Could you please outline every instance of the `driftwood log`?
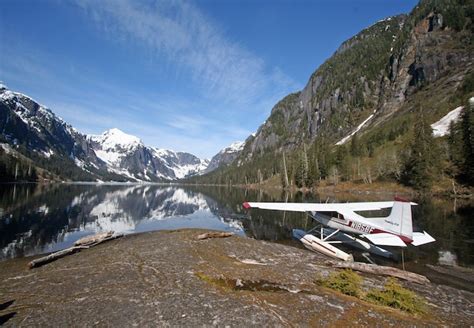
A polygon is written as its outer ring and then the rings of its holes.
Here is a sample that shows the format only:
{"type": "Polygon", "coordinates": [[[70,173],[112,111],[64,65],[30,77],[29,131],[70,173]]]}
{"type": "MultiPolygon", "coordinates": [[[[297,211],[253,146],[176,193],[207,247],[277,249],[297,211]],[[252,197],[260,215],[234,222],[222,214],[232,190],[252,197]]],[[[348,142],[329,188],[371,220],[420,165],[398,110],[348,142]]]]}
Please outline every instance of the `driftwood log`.
{"type": "Polygon", "coordinates": [[[110,231],[108,232],[100,233],[95,235],[89,236],[84,237],[78,240],[73,244],[76,246],[89,246],[108,240],[114,235],[114,231],[110,231]]]}
{"type": "Polygon", "coordinates": [[[52,253],[46,256],[31,261],[28,265],[30,269],[38,267],[51,262],[68,255],[78,252],[83,249],[87,249],[94,246],[107,241],[118,238],[123,236],[123,234],[119,234],[115,235],[113,231],[102,233],[82,238],[76,241],[72,247],[52,253]]]}
{"type": "Polygon", "coordinates": [[[377,275],[381,275],[390,276],[420,284],[426,284],[430,282],[427,277],[422,275],[411,272],[401,270],[393,267],[383,266],[358,262],[354,262],[350,263],[346,262],[338,262],[332,266],[338,268],[345,268],[353,270],[377,275]]]}
{"type": "Polygon", "coordinates": [[[204,233],[197,236],[197,240],[203,240],[211,238],[224,238],[229,237],[234,235],[234,233],[230,232],[206,232],[208,233],[204,233]]]}

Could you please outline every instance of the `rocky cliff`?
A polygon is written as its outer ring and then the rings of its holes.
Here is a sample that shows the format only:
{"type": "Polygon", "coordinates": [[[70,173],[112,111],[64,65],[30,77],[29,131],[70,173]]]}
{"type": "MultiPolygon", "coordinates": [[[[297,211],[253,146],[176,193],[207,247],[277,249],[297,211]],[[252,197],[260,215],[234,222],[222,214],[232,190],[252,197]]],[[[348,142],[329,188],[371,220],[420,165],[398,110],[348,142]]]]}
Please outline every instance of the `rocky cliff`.
{"type": "Polygon", "coordinates": [[[399,114],[409,111],[420,102],[417,98],[425,91],[424,97],[434,95],[438,96],[437,102],[431,108],[425,107],[433,121],[438,119],[450,109],[449,104],[454,100],[449,96],[454,94],[467,74],[472,70],[474,55],[472,37],[472,3],[455,1],[421,1],[410,14],[391,17],[376,23],[342,44],[336,52],[313,73],[304,89],[299,92],[287,96],[275,105],[268,120],[259,128],[255,136],[249,138],[242,153],[242,160],[249,160],[254,157],[275,150],[292,149],[304,143],[310,143],[322,134],[334,144],[359,127],[361,134],[399,114]]]}
{"type": "Polygon", "coordinates": [[[34,161],[47,163],[46,168],[58,172],[61,166],[64,171],[70,171],[70,174],[81,179],[92,179],[105,170],[104,163],[97,157],[84,135],[80,133],[53,113],[50,109],[38,103],[31,98],[23,94],[9,90],[3,83],[0,87],[0,121],[1,141],[10,145],[34,161]]]}

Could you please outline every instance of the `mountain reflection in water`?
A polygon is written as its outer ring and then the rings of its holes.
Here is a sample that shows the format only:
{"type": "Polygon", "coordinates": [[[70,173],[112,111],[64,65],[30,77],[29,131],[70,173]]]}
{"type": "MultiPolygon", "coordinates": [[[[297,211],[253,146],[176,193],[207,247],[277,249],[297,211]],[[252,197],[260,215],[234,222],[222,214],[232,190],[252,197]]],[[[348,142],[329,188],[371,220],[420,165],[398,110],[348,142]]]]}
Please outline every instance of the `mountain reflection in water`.
{"type": "Polygon", "coordinates": [[[147,185],[57,185],[39,189],[34,185],[13,185],[2,189],[1,197],[0,242],[0,258],[3,259],[48,252],[68,247],[81,237],[103,231],[114,231],[118,233],[128,233],[167,229],[190,228],[202,228],[230,231],[243,235],[243,229],[241,221],[220,214],[220,208],[216,201],[199,192],[172,187],[162,187],[147,185]]]}
{"type": "MultiPolygon", "coordinates": [[[[317,195],[297,193],[289,194],[277,190],[272,196],[260,190],[250,190],[222,187],[187,187],[152,185],[57,184],[45,185],[23,184],[23,185],[0,185],[0,260],[48,252],[68,247],[81,237],[99,232],[112,230],[119,233],[128,233],[167,229],[200,228],[230,231],[254,238],[289,243],[301,248],[298,242],[291,242],[291,229],[296,228],[310,229],[314,223],[303,213],[264,211],[256,209],[246,212],[242,207],[243,201],[284,201],[301,202],[366,201],[389,200],[391,196],[357,195],[317,195]]],[[[405,253],[407,265],[434,264],[473,266],[474,260],[474,226],[472,201],[464,202],[445,200],[421,199],[413,211],[414,226],[420,230],[426,230],[438,240],[434,243],[417,247],[408,247],[405,253]]]]}

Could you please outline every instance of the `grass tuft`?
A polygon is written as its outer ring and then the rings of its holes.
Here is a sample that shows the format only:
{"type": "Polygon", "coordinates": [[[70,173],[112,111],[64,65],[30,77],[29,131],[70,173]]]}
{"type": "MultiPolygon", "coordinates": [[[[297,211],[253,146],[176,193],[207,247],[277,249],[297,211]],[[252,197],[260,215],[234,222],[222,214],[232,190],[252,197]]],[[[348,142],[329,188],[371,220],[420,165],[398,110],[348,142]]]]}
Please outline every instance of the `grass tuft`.
{"type": "Polygon", "coordinates": [[[413,292],[405,288],[398,283],[397,279],[393,278],[388,279],[383,289],[372,289],[365,293],[361,288],[363,278],[358,274],[349,269],[343,270],[331,273],[327,278],[318,277],[315,282],[319,285],[335,290],[347,295],[356,297],[374,304],[386,306],[404,311],[413,314],[419,314],[426,313],[426,304],[423,299],[418,296],[413,292]]]}
{"type": "Polygon", "coordinates": [[[362,277],[356,273],[349,269],[344,270],[331,273],[327,279],[319,280],[319,283],[324,286],[338,291],[344,294],[357,297],[361,296],[361,289],[362,277]]]}
{"type": "Polygon", "coordinates": [[[401,286],[395,278],[390,278],[387,282],[382,290],[377,289],[373,289],[368,292],[365,297],[366,300],[373,303],[399,309],[406,312],[414,314],[425,312],[425,302],[413,292],[401,286]]]}

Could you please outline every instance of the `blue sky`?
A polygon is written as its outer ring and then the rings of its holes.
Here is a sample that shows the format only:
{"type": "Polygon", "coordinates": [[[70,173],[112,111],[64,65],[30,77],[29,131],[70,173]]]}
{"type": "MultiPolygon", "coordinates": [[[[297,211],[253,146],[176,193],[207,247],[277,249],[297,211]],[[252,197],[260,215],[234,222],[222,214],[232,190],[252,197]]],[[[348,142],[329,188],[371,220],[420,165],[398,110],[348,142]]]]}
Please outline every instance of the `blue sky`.
{"type": "Polygon", "coordinates": [[[109,128],[116,127],[139,137],[148,145],[193,153],[201,157],[210,157],[233,141],[246,139],[267,118],[274,104],[288,93],[302,89],[313,71],[329,57],[343,41],[379,20],[400,13],[407,13],[416,5],[416,1],[384,0],[343,1],[225,0],[188,1],[118,0],[1,0],[0,5],[0,78],[10,89],[27,94],[46,106],[83,133],[98,134],[109,128]]]}

